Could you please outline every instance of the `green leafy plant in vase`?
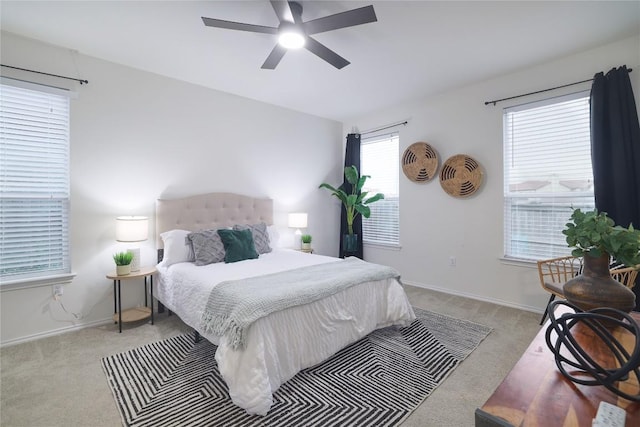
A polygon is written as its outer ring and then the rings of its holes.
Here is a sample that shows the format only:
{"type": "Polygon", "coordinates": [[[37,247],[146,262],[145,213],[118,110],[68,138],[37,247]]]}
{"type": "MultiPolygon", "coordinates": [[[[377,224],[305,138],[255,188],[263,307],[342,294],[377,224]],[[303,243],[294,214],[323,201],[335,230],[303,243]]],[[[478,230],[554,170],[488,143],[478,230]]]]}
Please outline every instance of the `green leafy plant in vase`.
{"type": "Polygon", "coordinates": [[[336,188],[326,183],[320,184],[319,188],[324,188],[330,191],[332,195],[338,198],[343,204],[346,214],[347,229],[348,233],[343,237],[343,248],[345,252],[356,252],[358,249],[358,235],[353,233],[353,223],[358,214],[369,219],[371,212],[369,205],[379,200],[384,199],[384,194],[378,193],[369,197],[368,192],[362,190],[366,181],[371,176],[365,175],[360,176],[356,167],[352,165],[344,168],[344,175],[348,183],[351,184],[351,192],[347,194],[342,185],[336,188]]]}
{"type": "Polygon", "coordinates": [[[301,236],[302,248],[304,250],[310,250],[311,248],[312,236],[308,234],[304,234],[301,236]]]}
{"type": "Polygon", "coordinates": [[[131,270],[131,263],[133,259],[133,254],[130,252],[118,252],[113,255],[113,259],[116,265],[116,272],[118,276],[130,274],[131,270]]]}
{"type": "Polygon", "coordinates": [[[588,310],[599,307],[609,307],[618,309],[625,312],[630,312],[635,306],[635,294],[628,288],[612,278],[610,274],[610,265],[612,257],[616,262],[636,269],[640,267],[640,230],[636,230],[632,225],[626,228],[615,225],[614,221],[604,212],[596,210],[584,212],[576,208],[571,215],[571,220],[562,232],[565,236],[568,246],[574,248],[571,255],[583,258],[583,270],[581,274],[566,282],[563,288],[565,297],[570,302],[584,310],[588,310]]]}

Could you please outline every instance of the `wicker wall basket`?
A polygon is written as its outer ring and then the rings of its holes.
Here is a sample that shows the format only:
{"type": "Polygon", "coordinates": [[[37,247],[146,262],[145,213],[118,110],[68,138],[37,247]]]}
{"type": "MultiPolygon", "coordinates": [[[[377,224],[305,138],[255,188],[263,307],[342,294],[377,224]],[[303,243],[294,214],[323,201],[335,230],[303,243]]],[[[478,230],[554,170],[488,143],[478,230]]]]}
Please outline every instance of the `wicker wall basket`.
{"type": "Polygon", "coordinates": [[[408,179],[414,182],[426,182],[431,180],[437,174],[438,164],[438,154],[428,143],[422,142],[417,142],[408,147],[404,152],[402,159],[402,168],[405,175],[408,179]]]}
{"type": "Polygon", "coordinates": [[[440,172],[440,182],[443,189],[446,193],[454,197],[462,198],[472,196],[480,187],[483,180],[483,172],[479,163],[468,155],[459,154],[451,157],[444,163],[440,172]]]}

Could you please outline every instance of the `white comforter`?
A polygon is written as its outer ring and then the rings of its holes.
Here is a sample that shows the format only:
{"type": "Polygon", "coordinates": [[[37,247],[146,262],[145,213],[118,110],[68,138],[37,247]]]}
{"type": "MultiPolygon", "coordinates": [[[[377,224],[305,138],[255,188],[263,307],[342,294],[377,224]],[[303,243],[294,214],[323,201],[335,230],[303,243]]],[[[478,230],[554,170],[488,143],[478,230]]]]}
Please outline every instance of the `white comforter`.
{"type": "Polygon", "coordinates": [[[336,258],[309,254],[291,250],[274,249],[271,253],[261,255],[258,259],[227,264],[220,263],[197,267],[192,263],[179,263],[166,267],[159,263],[157,286],[154,294],[169,309],[210,341],[217,345],[216,358],[221,374],[228,386],[232,401],[250,413],[265,415],[273,404],[272,395],[280,386],[302,369],[318,364],[349,344],[354,342],[376,329],[392,325],[407,325],[416,317],[400,283],[394,279],[363,283],[314,303],[290,308],[270,315],[255,322],[249,330],[246,349],[234,351],[224,338],[206,333],[200,326],[200,320],[212,287],[221,282],[277,272],[300,267],[335,261],[336,258]]]}

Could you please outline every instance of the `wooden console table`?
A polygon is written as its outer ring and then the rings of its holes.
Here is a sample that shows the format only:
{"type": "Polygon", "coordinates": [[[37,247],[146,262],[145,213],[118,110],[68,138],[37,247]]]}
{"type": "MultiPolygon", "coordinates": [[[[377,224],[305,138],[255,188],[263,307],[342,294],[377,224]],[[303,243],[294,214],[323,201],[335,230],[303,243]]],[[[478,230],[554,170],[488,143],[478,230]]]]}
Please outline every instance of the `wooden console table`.
{"type": "MultiPolygon", "coordinates": [[[[506,426],[530,427],[534,426],[555,427],[591,427],[601,401],[605,401],[626,409],[626,427],[640,426],[640,402],[632,402],[622,398],[602,386],[587,386],[576,384],[563,376],[557,368],[553,353],[548,349],[545,339],[545,334],[550,321],[547,321],[530,345],[524,354],[494,393],[475,414],[475,427],[506,426]]],[[[577,325],[571,331],[584,349],[604,366],[614,367],[618,366],[605,345],[586,327],[578,329],[581,325],[577,325]],[[605,347],[603,352],[598,351],[598,347],[605,347]]],[[[619,328],[615,335],[625,346],[630,353],[635,343],[635,337],[623,328],[619,328]]],[[[624,391],[631,395],[638,394],[640,387],[634,373],[629,373],[629,379],[624,384],[624,391]]],[[[636,322],[640,322],[640,313],[633,311],[632,316],[636,322]]]]}

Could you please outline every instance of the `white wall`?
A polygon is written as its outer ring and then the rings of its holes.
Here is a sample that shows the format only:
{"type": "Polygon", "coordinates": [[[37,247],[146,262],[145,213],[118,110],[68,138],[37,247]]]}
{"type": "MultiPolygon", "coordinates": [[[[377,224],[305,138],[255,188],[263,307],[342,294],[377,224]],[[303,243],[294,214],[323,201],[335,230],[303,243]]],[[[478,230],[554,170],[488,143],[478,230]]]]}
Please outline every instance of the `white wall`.
{"type": "Polygon", "coordinates": [[[595,73],[625,64],[634,70],[631,75],[636,101],[640,106],[640,37],[636,37],[478,84],[390,108],[358,118],[344,124],[343,130],[346,135],[355,125],[362,131],[387,124],[408,120],[408,125],[400,128],[400,154],[413,142],[426,141],[438,151],[441,163],[454,154],[465,153],[478,160],[485,170],[485,181],[478,193],[467,199],[452,198],[443,191],[436,176],[431,182],[419,184],[411,182],[401,172],[400,183],[400,220],[402,249],[398,251],[365,247],[366,260],[393,266],[399,270],[407,283],[537,311],[543,310],[549,295],[540,288],[535,266],[509,264],[503,261],[503,210],[502,111],[504,107],[590,88],[590,83],[488,106],[484,102],[544,89],[591,78],[595,73]],[[457,258],[456,267],[449,267],[449,257],[457,258]]]}
{"type": "MultiPolygon", "coordinates": [[[[119,215],[146,215],[153,219],[155,200],[215,191],[226,191],[275,199],[275,221],[285,235],[292,232],[286,228],[287,213],[293,211],[309,212],[309,233],[314,236],[313,245],[318,254],[337,255],[338,204],[326,204],[326,194],[317,188],[322,181],[337,182],[341,176],[342,148],[342,131],[340,123],[292,111],[133,69],[2,32],[2,63],[15,66],[87,79],[90,84],[84,85],[3,69],[3,75],[73,88],[79,94],[71,103],[71,228],[72,269],[78,275],[64,290],[63,302],[68,311],[82,315],[78,321],[53,301],[51,286],[1,292],[1,340],[3,344],[29,339],[75,327],[108,321],[113,313],[112,283],[104,275],[115,269],[110,255],[124,246],[115,242],[115,217],[119,215]]],[[[144,304],[142,283],[123,282],[123,308],[144,304]]],[[[150,223],[150,240],[142,244],[142,264],[155,264],[154,222],[150,223]]]]}

